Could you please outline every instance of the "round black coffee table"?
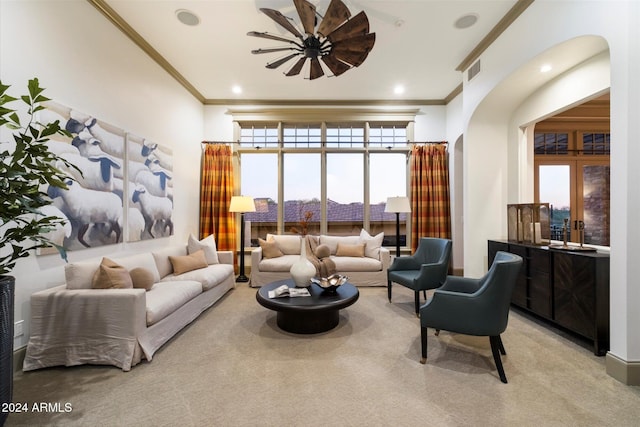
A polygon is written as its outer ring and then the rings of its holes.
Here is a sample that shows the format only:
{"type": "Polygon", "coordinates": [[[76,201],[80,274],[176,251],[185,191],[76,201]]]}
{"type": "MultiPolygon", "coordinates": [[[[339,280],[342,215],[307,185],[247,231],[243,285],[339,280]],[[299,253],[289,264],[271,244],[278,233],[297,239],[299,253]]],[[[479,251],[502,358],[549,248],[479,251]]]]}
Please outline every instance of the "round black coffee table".
{"type": "Polygon", "coordinates": [[[312,296],[300,297],[291,297],[269,298],[268,292],[284,284],[290,287],[296,287],[292,279],[288,279],[271,283],[261,287],[256,294],[257,301],[263,306],[277,312],[277,326],[286,331],[301,334],[310,334],[328,331],[339,324],[339,310],[348,307],[357,301],[359,297],[358,289],[350,283],[346,283],[337,288],[335,293],[326,292],[319,286],[312,283],[308,289],[312,296]]]}

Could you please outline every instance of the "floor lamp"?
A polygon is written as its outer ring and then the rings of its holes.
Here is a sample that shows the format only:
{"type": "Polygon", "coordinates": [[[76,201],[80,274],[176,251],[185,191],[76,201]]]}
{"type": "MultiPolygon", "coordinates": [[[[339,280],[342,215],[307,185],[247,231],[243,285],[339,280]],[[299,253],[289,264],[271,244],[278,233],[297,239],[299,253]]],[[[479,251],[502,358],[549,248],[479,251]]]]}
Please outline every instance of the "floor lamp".
{"type": "Polygon", "coordinates": [[[254,201],[252,197],[244,196],[232,196],[230,204],[229,211],[233,213],[240,213],[241,217],[241,240],[239,262],[239,275],[236,280],[238,282],[248,282],[249,278],[245,274],[245,256],[244,252],[245,234],[244,212],[256,212],[254,201]]]}
{"type": "Polygon", "coordinates": [[[400,213],[406,213],[411,212],[410,202],[408,197],[388,197],[385,208],[385,212],[392,213],[396,213],[396,257],[400,257],[400,222],[399,217],[400,213]]]}

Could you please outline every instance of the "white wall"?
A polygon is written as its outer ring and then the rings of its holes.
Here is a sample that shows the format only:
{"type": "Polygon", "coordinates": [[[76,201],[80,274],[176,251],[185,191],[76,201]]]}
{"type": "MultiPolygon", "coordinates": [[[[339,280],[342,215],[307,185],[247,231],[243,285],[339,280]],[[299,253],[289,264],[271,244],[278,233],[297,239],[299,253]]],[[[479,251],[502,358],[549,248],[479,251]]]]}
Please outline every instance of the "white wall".
{"type": "MultiPolygon", "coordinates": [[[[57,102],[94,116],[134,134],[173,148],[174,158],[174,237],[151,241],[113,245],[69,253],[69,260],[73,261],[106,255],[113,256],[152,249],[158,245],[186,242],[189,232],[198,233],[200,143],[203,133],[203,106],[199,102],[100,14],[95,8],[85,1],[4,1],[0,2],[0,75],[3,83],[11,85],[11,94],[24,94],[28,79],[38,77],[42,86],[46,88],[45,95],[57,102]]],[[[32,292],[64,283],[63,262],[56,254],[29,258],[18,263],[13,273],[16,278],[15,321],[25,320],[25,335],[15,340],[14,348],[24,346],[29,333],[29,298],[32,292]]]]}
{"type": "Polygon", "coordinates": [[[464,174],[463,163],[464,142],[463,133],[462,107],[463,107],[462,95],[458,95],[446,105],[446,129],[447,141],[449,141],[449,156],[450,190],[451,209],[452,249],[452,266],[456,271],[463,271],[464,265],[464,238],[463,229],[464,219],[463,178],[464,174]]]}
{"type": "MultiPolygon", "coordinates": [[[[519,128],[536,115],[547,116],[562,108],[563,103],[571,104],[596,93],[606,85],[606,77],[601,73],[594,79],[557,82],[557,90],[552,93],[546,89],[528,98],[547,82],[538,82],[536,87],[526,87],[530,83],[518,72],[538,65],[535,60],[545,52],[577,37],[595,35],[605,40],[610,50],[611,126],[612,147],[611,158],[611,273],[610,277],[611,307],[611,353],[625,361],[640,361],[640,338],[632,332],[640,321],[640,290],[635,282],[640,275],[640,264],[634,261],[640,251],[640,226],[636,220],[640,202],[640,194],[637,190],[640,174],[637,164],[640,159],[640,100],[640,85],[637,77],[640,73],[640,31],[637,26],[640,15],[640,1],[618,1],[565,2],[537,0],[518,19],[481,57],[483,71],[464,87],[465,153],[465,178],[464,201],[467,214],[465,218],[465,273],[479,275],[486,270],[487,239],[504,236],[504,217],[506,206],[522,187],[522,176],[511,169],[523,164],[517,151],[522,149],[522,132],[519,128]],[[545,28],[531,37],[532,29],[545,28]],[[511,76],[521,77],[517,81],[509,80],[511,76]]],[[[592,62],[582,64],[572,71],[577,79],[580,74],[604,65],[599,57],[592,62]]],[[[529,73],[530,79],[539,79],[538,74],[529,73]]]]}

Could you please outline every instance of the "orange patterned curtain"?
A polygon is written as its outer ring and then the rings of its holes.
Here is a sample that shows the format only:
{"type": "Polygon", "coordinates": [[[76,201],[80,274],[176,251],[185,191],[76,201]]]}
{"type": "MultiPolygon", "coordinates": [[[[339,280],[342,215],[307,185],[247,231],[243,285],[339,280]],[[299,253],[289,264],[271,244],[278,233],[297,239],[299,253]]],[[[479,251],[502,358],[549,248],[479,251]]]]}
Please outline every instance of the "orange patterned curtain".
{"type": "Polygon", "coordinates": [[[410,170],[412,234],[412,251],[415,252],[420,237],[430,237],[451,238],[450,200],[447,145],[443,144],[414,145],[411,153],[410,170]]]}
{"type": "Polygon", "coordinates": [[[234,187],[232,161],[232,151],[230,146],[223,144],[206,144],[202,161],[200,201],[200,239],[214,234],[218,250],[235,250],[235,216],[228,211],[234,187]]]}

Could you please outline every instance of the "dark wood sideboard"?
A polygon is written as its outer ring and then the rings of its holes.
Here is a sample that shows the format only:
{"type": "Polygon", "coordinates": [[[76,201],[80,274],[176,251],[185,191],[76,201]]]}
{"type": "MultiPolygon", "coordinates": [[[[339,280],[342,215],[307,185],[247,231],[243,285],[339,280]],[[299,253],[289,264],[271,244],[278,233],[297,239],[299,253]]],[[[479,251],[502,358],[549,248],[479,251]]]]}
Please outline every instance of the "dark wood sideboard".
{"type": "Polygon", "coordinates": [[[552,324],[593,342],[594,354],[601,356],[606,354],[609,348],[609,254],[594,252],[575,252],[563,250],[551,249],[547,246],[538,246],[498,240],[488,240],[488,260],[490,266],[497,251],[507,251],[521,256],[524,262],[512,296],[512,305],[530,312],[552,324]]]}

